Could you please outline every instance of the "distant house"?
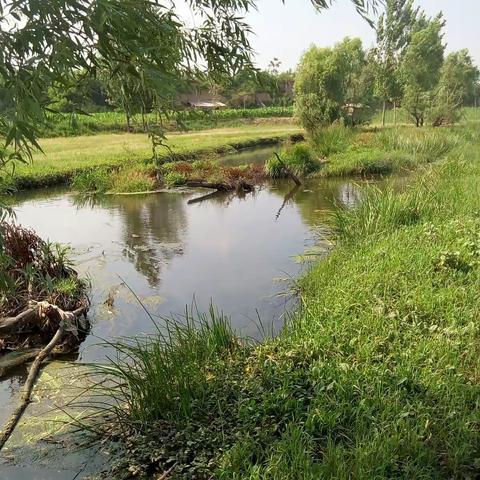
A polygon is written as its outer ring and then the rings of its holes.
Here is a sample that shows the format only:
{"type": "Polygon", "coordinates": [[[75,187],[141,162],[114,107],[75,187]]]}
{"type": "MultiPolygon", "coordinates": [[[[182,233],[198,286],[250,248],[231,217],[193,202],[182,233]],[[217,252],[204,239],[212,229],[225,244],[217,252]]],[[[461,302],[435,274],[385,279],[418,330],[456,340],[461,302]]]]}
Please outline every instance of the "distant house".
{"type": "Polygon", "coordinates": [[[219,101],[212,101],[208,102],[202,101],[204,102],[190,102],[186,105],[195,109],[204,110],[216,110],[225,108],[228,106],[224,103],[219,101]]]}
{"type": "Polygon", "coordinates": [[[177,98],[177,102],[178,104],[188,108],[192,108],[202,110],[212,110],[226,108],[226,99],[222,96],[217,94],[213,94],[207,91],[196,91],[196,92],[180,94],[177,98]]]}
{"type": "Polygon", "coordinates": [[[359,124],[365,123],[369,118],[370,113],[371,115],[371,110],[369,106],[364,104],[358,103],[348,103],[342,107],[347,117],[349,117],[351,124],[359,124]]]}
{"type": "Polygon", "coordinates": [[[360,103],[348,103],[343,106],[343,109],[348,116],[352,116],[352,118],[357,111],[361,111],[369,107],[365,105],[360,103]]]}

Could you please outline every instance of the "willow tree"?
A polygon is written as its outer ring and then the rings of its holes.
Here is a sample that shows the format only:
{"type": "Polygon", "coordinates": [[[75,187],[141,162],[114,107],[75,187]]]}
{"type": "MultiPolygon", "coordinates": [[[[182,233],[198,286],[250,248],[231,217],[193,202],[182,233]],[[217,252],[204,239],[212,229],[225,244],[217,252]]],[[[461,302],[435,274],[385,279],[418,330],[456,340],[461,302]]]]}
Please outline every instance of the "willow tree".
{"type": "Polygon", "coordinates": [[[404,84],[403,107],[414,119],[417,127],[423,126],[427,112],[431,108],[441,75],[441,71],[444,59],[443,28],[445,23],[440,13],[438,16],[427,22],[425,27],[414,33],[403,59],[400,73],[404,84]]]}
{"type": "Polygon", "coordinates": [[[344,117],[346,104],[355,104],[363,102],[365,90],[365,83],[362,78],[362,74],[366,66],[366,56],[360,39],[351,39],[347,37],[332,48],[320,48],[313,46],[305,52],[300,61],[295,78],[295,106],[296,112],[307,132],[312,136],[320,128],[331,124],[344,117]]]}
{"type": "Polygon", "coordinates": [[[375,93],[383,102],[382,124],[385,125],[386,107],[387,102],[393,102],[396,114],[396,106],[402,96],[403,85],[398,72],[404,53],[410,42],[412,34],[423,15],[419,8],[415,8],[413,0],[386,0],[384,13],[380,17],[376,26],[377,43],[373,51],[374,63],[375,93]]]}

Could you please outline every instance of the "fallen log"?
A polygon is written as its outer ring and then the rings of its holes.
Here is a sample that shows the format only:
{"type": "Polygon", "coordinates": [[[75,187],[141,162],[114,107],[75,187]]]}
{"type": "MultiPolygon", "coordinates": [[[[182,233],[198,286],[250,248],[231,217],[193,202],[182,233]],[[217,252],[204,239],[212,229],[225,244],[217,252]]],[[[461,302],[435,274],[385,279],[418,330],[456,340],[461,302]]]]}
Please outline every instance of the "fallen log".
{"type": "Polygon", "coordinates": [[[216,190],[217,191],[210,192],[206,194],[199,197],[196,197],[192,199],[188,200],[187,204],[191,204],[200,203],[209,199],[213,198],[217,196],[225,193],[224,191],[220,191],[216,190]]]}
{"type": "Polygon", "coordinates": [[[66,333],[71,333],[76,334],[78,331],[78,320],[80,316],[85,314],[89,306],[83,306],[72,312],[66,312],[58,307],[47,302],[34,302],[33,308],[37,309],[39,318],[47,318],[52,320],[58,322],[58,328],[55,334],[47,345],[37,353],[30,369],[25,385],[24,385],[19,404],[12,414],[0,433],[0,451],[1,451],[13,432],[16,426],[23,415],[31,400],[31,394],[42,364],[45,359],[47,359],[54,349],[62,340],[66,333]]]}
{"type": "Polygon", "coordinates": [[[186,182],[186,186],[194,188],[204,188],[214,190],[214,191],[190,200],[186,203],[191,204],[201,202],[218,194],[219,193],[230,192],[245,193],[245,192],[249,193],[254,191],[254,186],[245,181],[241,181],[230,184],[228,183],[217,183],[202,181],[194,180],[190,180],[186,182]]]}
{"type": "Polygon", "coordinates": [[[225,191],[223,192],[238,190],[239,188],[245,191],[249,192],[254,190],[254,186],[248,183],[243,181],[238,183],[231,184],[227,183],[220,183],[203,181],[193,180],[188,180],[185,185],[189,187],[196,188],[203,188],[212,189],[218,191],[225,191]]]}
{"type": "Polygon", "coordinates": [[[14,317],[10,317],[0,318],[0,334],[4,334],[11,333],[17,330],[19,326],[34,320],[38,317],[38,309],[36,306],[32,306],[14,317]]]}
{"type": "Polygon", "coordinates": [[[16,367],[20,366],[29,361],[37,356],[41,349],[33,349],[29,350],[20,352],[11,352],[4,355],[0,357],[0,379],[8,373],[12,369],[16,367]]]}

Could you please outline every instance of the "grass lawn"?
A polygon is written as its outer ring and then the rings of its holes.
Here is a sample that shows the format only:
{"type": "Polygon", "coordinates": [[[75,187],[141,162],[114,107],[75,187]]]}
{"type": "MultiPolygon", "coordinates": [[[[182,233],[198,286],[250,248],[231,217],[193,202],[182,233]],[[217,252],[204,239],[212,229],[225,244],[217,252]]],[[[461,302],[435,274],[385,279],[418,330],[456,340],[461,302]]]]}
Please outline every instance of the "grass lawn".
{"type": "MultiPolygon", "coordinates": [[[[95,167],[110,167],[147,161],[151,158],[151,144],[146,134],[102,134],[94,136],[62,137],[44,139],[40,142],[44,152],[36,154],[32,163],[27,165],[18,165],[14,174],[14,182],[20,188],[50,185],[64,182],[72,177],[76,173],[95,167]]],[[[296,125],[271,125],[267,124],[251,125],[234,128],[215,129],[192,133],[178,134],[169,134],[167,143],[175,154],[191,155],[197,152],[215,150],[233,146],[253,144],[263,139],[279,139],[301,133],[301,128],[296,125]]]]}

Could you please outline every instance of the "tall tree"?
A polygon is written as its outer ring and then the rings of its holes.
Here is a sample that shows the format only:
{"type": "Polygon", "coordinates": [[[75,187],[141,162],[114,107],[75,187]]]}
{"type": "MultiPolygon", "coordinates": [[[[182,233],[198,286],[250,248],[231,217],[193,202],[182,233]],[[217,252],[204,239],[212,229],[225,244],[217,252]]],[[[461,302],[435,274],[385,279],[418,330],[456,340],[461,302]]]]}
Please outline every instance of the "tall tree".
{"type": "Polygon", "coordinates": [[[313,46],[302,56],[297,71],[295,81],[295,103],[296,111],[305,129],[311,134],[323,126],[328,125],[341,118],[344,112],[345,103],[357,103],[362,101],[361,81],[362,73],[365,66],[365,53],[362,47],[361,40],[346,38],[332,48],[320,48],[313,46]]]}
{"type": "Polygon", "coordinates": [[[428,113],[433,125],[438,126],[444,124],[452,124],[459,120],[461,116],[461,107],[471,98],[475,95],[475,87],[479,76],[479,72],[467,50],[450,53],[447,57],[442,67],[439,83],[436,90],[431,111],[428,113]]]}
{"type": "Polygon", "coordinates": [[[427,21],[425,27],[413,33],[410,43],[405,51],[401,69],[401,74],[404,85],[403,107],[414,117],[417,126],[423,126],[425,119],[425,115],[431,104],[435,91],[440,79],[445,47],[442,42],[443,35],[442,30],[444,23],[441,13],[436,18],[427,21]]]}
{"type": "Polygon", "coordinates": [[[417,26],[417,23],[422,16],[419,8],[414,8],[413,0],[385,0],[385,11],[380,17],[376,27],[377,43],[374,49],[375,79],[375,93],[383,102],[382,124],[385,125],[386,106],[388,101],[394,104],[394,111],[402,95],[402,83],[398,74],[398,70],[405,50],[409,44],[413,32],[417,26]]]}

